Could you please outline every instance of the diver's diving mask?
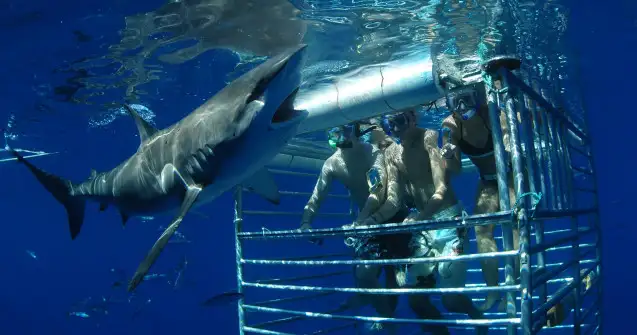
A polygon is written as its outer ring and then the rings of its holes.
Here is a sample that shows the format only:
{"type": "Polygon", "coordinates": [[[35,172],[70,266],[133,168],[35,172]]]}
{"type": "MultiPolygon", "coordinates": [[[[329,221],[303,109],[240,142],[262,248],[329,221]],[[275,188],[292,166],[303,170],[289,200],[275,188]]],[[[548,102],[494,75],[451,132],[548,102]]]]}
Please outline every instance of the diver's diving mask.
{"type": "Polygon", "coordinates": [[[450,111],[455,114],[460,116],[465,121],[470,119],[476,115],[476,111],[478,106],[478,95],[477,91],[473,88],[467,87],[447,93],[446,100],[447,106],[450,111]]]}
{"type": "Polygon", "coordinates": [[[356,136],[362,139],[362,141],[369,143],[371,142],[371,132],[376,129],[377,129],[377,125],[371,124],[368,128],[364,130],[359,132],[360,133],[356,136]]]}
{"type": "Polygon", "coordinates": [[[386,117],[387,127],[392,134],[398,137],[409,125],[409,121],[404,112],[399,114],[386,117]]]}
{"type": "Polygon", "coordinates": [[[353,145],[351,138],[354,134],[354,126],[350,125],[343,126],[335,127],[328,131],[328,142],[331,148],[351,148],[353,145]]]}
{"type": "Polygon", "coordinates": [[[372,168],[368,170],[366,174],[368,187],[369,187],[369,192],[371,193],[375,193],[381,186],[382,188],[382,182],[378,168],[374,167],[372,167],[372,168]]]}

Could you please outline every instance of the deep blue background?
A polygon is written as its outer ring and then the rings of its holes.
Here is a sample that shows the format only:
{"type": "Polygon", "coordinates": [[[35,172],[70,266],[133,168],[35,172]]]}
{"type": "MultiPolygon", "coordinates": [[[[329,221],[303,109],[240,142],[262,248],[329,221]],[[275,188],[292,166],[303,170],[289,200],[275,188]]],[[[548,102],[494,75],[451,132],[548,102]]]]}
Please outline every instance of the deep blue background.
{"type": "MultiPolygon", "coordinates": [[[[79,238],[71,244],[63,210],[24,168],[15,164],[3,164],[0,209],[3,232],[0,247],[0,334],[170,334],[236,334],[236,312],[234,308],[203,309],[197,305],[211,295],[232,289],[236,286],[231,198],[228,194],[203,210],[210,220],[193,214],[183,226],[183,232],[194,242],[189,245],[170,246],[155,269],[169,274],[184,254],[188,257],[187,284],[174,292],[163,282],[148,282],[141,286],[137,302],[112,305],[109,316],[96,320],[65,317],[71,306],[88,297],[124,293],[110,288],[114,278],[109,268],[123,268],[129,276],[159,233],[156,228],[170,219],[162,216],[148,223],[134,218],[124,230],[117,213],[112,209],[100,214],[95,205],[87,209],[86,223],[79,238]],[[131,315],[148,298],[152,299],[134,320],[131,315]],[[39,257],[35,261],[25,250],[33,250],[39,257]]],[[[580,89],[588,112],[588,123],[593,138],[604,236],[604,329],[606,334],[628,334],[636,293],[632,287],[636,272],[633,246],[637,230],[633,224],[633,202],[636,183],[631,162],[636,106],[635,102],[637,7],[633,0],[610,2],[568,2],[571,20],[566,41],[578,65],[580,89]]],[[[50,81],[49,74],[54,67],[83,55],[99,52],[99,44],[116,42],[118,37],[110,33],[93,43],[78,45],[70,31],[80,29],[93,36],[118,29],[119,21],[112,18],[158,7],[160,0],[128,5],[118,1],[108,5],[116,15],[103,10],[102,25],[81,26],[77,18],[97,13],[99,6],[92,2],[15,3],[10,13],[3,9],[0,36],[3,40],[0,96],[1,120],[6,120],[9,112],[17,114],[19,127],[30,135],[19,139],[18,146],[61,152],[57,155],[35,160],[43,168],[76,180],[88,176],[90,169],[106,170],[135,151],[138,141],[133,121],[122,117],[106,128],[87,129],[90,108],[51,103],[54,113],[36,114],[33,105],[39,101],[33,88],[50,81]],[[28,122],[29,118],[37,115],[39,122],[28,122]]],[[[186,93],[205,87],[206,92],[223,87],[223,78],[200,75],[205,70],[182,66],[173,76],[185,87],[172,91],[170,84],[155,82],[151,85],[164,99],[147,103],[157,115],[157,126],[165,126],[177,120],[201,102],[186,93]]],[[[218,71],[230,70],[235,62],[220,50],[201,56],[214,61],[218,71]]],[[[281,188],[307,191],[313,180],[282,182],[281,188]]],[[[296,201],[284,207],[289,210],[301,208],[302,203],[296,201]]],[[[298,244],[289,253],[296,253],[305,244],[298,244]]],[[[254,199],[255,206],[270,207],[254,199]]],[[[296,219],[285,219],[294,226],[296,219]]]]}
{"type": "Polygon", "coordinates": [[[634,310],[632,306],[637,296],[633,287],[636,274],[634,244],[637,231],[633,218],[634,198],[637,181],[634,174],[632,144],[636,143],[634,139],[636,117],[634,106],[627,102],[635,95],[634,79],[637,74],[635,62],[637,51],[637,5],[634,1],[580,2],[571,1],[568,6],[571,11],[571,25],[568,36],[571,47],[580,60],[580,83],[588,114],[588,122],[593,140],[593,151],[595,155],[603,233],[604,296],[603,305],[605,334],[626,334],[633,333],[634,310]]]}

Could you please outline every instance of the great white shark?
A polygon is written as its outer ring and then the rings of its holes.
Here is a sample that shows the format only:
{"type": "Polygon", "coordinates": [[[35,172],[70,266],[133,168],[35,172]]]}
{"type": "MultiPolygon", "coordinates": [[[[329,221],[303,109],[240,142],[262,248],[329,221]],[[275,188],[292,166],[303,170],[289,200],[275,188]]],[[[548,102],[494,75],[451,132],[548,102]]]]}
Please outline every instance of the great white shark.
{"type": "Polygon", "coordinates": [[[141,141],[136,153],[110,171],[98,173],[93,171],[87,181],[75,183],[44,171],[23,158],[19,153],[13,151],[13,155],[30,170],[37,179],[66,209],[72,240],[77,237],[83,224],[86,200],[99,202],[101,211],[110,205],[119,209],[124,225],[130,217],[176,211],[176,215],[140,264],[128,286],[128,291],[133,291],[141,282],[190,209],[195,206],[209,202],[233,187],[240,184],[274,203],[279,203],[279,192],[273,178],[264,167],[296,133],[298,127],[308,112],[295,110],[292,104],[301,82],[301,69],[305,59],[305,45],[300,45],[278,54],[236,79],[183,119],[167,128],[158,130],[141,118],[137,112],[129,106],[125,106],[137,125],[141,141]]]}

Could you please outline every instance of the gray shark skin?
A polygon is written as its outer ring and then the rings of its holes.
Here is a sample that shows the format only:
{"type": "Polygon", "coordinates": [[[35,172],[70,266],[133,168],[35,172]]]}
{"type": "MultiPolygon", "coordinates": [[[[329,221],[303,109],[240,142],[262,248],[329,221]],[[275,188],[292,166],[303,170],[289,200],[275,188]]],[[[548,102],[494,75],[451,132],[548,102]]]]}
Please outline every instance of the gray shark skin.
{"type": "Polygon", "coordinates": [[[279,193],[272,178],[264,167],[296,133],[298,125],[307,115],[307,111],[294,111],[292,104],[301,80],[301,72],[306,46],[301,45],[276,55],[232,82],[197,109],[175,124],[162,130],[156,129],[141,118],[133,108],[125,106],[135,121],[140,134],[141,143],[136,153],[111,171],[99,173],[93,171],[89,180],[76,184],[41,170],[15,152],[18,161],[26,165],[44,187],[66,208],[72,240],[76,238],[83,223],[86,200],[98,202],[102,211],[109,205],[119,208],[124,225],[129,217],[161,213],[176,210],[177,214],[139,266],[128,287],[131,292],[139,285],[191,207],[211,201],[239,183],[278,204],[279,193]]]}

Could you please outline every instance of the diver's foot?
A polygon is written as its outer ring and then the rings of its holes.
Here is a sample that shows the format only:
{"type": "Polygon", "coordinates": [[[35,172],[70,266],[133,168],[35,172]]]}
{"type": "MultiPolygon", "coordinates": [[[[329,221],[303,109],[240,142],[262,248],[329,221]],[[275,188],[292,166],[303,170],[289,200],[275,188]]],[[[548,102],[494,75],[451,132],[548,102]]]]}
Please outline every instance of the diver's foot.
{"type": "Polygon", "coordinates": [[[553,327],[559,325],[565,320],[566,316],[563,305],[559,303],[547,311],[547,316],[546,314],[547,319],[546,324],[547,327],[553,327]]]}
{"type": "Polygon", "coordinates": [[[491,309],[498,301],[499,301],[501,305],[503,301],[505,301],[498,292],[492,292],[488,294],[484,304],[478,308],[481,312],[485,312],[491,309]]]}

